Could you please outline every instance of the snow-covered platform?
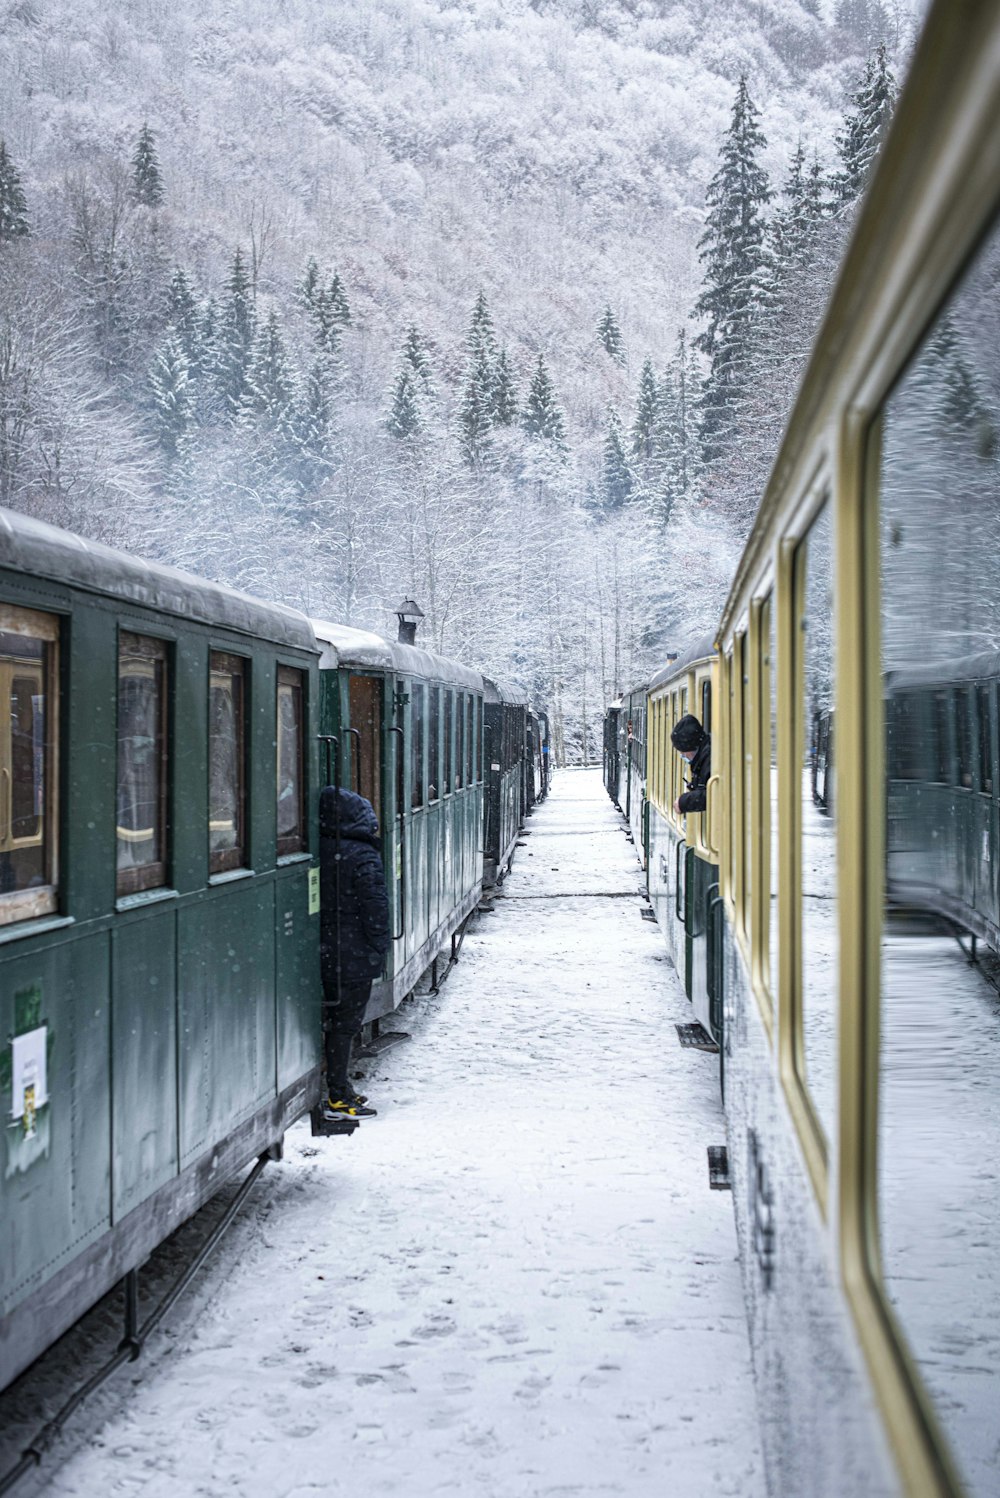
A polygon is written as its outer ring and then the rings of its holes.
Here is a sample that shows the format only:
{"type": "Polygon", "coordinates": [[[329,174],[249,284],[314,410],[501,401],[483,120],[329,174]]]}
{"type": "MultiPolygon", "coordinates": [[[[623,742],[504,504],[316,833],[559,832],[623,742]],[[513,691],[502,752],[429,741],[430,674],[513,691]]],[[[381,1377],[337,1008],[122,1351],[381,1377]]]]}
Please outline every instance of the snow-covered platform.
{"type": "Polygon", "coordinates": [[[494,913],[477,917],[446,986],[396,1016],[413,1038],[379,1057],[364,1086],[381,1115],[347,1140],[312,1141],[305,1123],[288,1136],[286,1161],[265,1172],[245,1219],[208,1269],[195,1299],[178,1307],[135,1386],[101,1397],[104,1424],[93,1443],[78,1443],[45,1489],[49,1494],[298,1498],[326,1495],[487,1498],[609,1494],[632,1498],[757,1498],[765,1493],[730,1194],[709,1191],[706,1148],[725,1141],[715,1057],[680,1048],[675,1025],[692,1017],[656,927],[641,920],[641,871],[596,771],[567,771],[535,814],[494,913]]]}

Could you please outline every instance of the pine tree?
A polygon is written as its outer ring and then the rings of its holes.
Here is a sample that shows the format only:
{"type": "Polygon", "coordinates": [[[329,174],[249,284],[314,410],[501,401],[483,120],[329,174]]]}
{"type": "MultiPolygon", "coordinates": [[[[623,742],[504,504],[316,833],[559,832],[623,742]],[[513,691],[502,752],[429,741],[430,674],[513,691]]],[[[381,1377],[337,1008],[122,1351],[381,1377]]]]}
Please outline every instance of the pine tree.
{"type": "Polygon", "coordinates": [[[154,417],[158,439],[170,465],[177,461],[192,417],[193,402],[188,360],[182,339],[176,331],[169,331],[157,349],[150,375],[154,417]]]}
{"type": "Polygon", "coordinates": [[[299,300],[306,308],[311,310],[315,305],[320,289],[318,264],[314,257],[310,257],[308,261],[302,278],[296,288],[296,294],[299,300]]]}
{"type": "Polygon", "coordinates": [[[658,498],[661,522],[667,523],[676,502],[685,498],[693,491],[698,472],[698,433],[696,415],[699,380],[695,356],[688,344],[686,330],[682,327],[678,332],[675,352],[659,388],[660,398],[656,443],[661,459],[661,472],[658,498]]]}
{"type": "Polygon", "coordinates": [[[29,236],[29,226],[26,200],[18,173],[8,153],[5,141],[0,137],[0,246],[15,239],[29,236]]]}
{"type": "Polygon", "coordinates": [[[431,393],[433,389],[433,380],[431,366],[426,344],[415,325],[411,325],[407,330],[402,349],[402,360],[419,379],[424,393],[431,393]]]}
{"type": "Polygon", "coordinates": [[[216,365],[220,392],[229,410],[233,413],[244,406],[248,392],[248,379],[256,329],[256,316],[252,298],[251,285],[241,251],[238,247],[226,286],[226,293],[216,340],[216,365]]]}
{"type": "Polygon", "coordinates": [[[597,337],[611,358],[621,365],[625,365],[625,352],[619,325],[613,309],[608,304],[596,326],[597,337]]]}
{"type": "Polygon", "coordinates": [[[654,458],[656,433],[659,415],[659,395],[652,361],[648,357],[644,362],[640,377],[635,419],[630,433],[630,445],[632,453],[637,457],[648,462],[654,458]]]}
{"type": "Polygon", "coordinates": [[[330,433],[333,422],[333,381],[328,361],[320,357],[313,362],[306,379],[302,398],[294,415],[293,438],[299,454],[298,477],[301,488],[307,491],[316,487],[330,470],[330,433]]]}
{"type": "Polygon", "coordinates": [[[766,260],[763,209],[772,196],[766,174],[758,160],[767,142],[758,126],[759,113],[750,98],[745,77],[740,78],[732,120],[722,145],[720,166],[707,191],[708,212],[705,230],[699,242],[700,258],[705,266],[705,288],[695,304],[695,315],[708,319],[708,325],[698,337],[695,346],[707,355],[710,365],[702,395],[702,438],[707,460],[720,455],[733,428],[745,383],[766,260]]]}
{"type": "Polygon", "coordinates": [[[290,425],[295,389],[288,353],[280,330],[276,311],[272,309],[254,341],[243,407],[246,412],[263,421],[273,433],[285,433],[290,425]]]}
{"type": "Polygon", "coordinates": [[[386,430],[399,441],[409,441],[419,436],[422,428],[420,405],[417,392],[417,376],[410,365],[405,361],[393,385],[390,410],[386,420],[386,430]]]}
{"type": "Polygon", "coordinates": [[[491,404],[492,394],[490,389],[474,370],[467,381],[459,413],[461,444],[466,461],[474,467],[484,462],[490,450],[490,437],[492,426],[491,404]]]}
{"type": "Polygon", "coordinates": [[[885,45],[881,44],[869,59],[862,82],[852,98],[853,112],[846,117],[843,129],[837,136],[837,145],[841,160],[841,170],[834,177],[832,185],[839,204],[846,206],[856,200],[864,191],[892,115],[896,94],[895,80],[888,66],[885,45]]]}
{"type": "Polygon", "coordinates": [[[619,510],[627,503],[633,492],[633,479],[625,451],[625,434],[619,414],[614,407],[609,407],[607,428],[603,450],[602,469],[602,495],[604,507],[609,510],[619,510]]]}
{"type": "Polygon", "coordinates": [[[474,404],[485,412],[488,421],[492,422],[496,416],[496,382],[497,342],[493,322],[484,291],[480,289],[472,314],[467,341],[470,362],[469,381],[476,385],[477,393],[474,404]]]}
{"type": "Polygon", "coordinates": [[[522,428],[530,438],[548,440],[561,449],[565,442],[565,428],[563,418],[556,400],[554,389],[543,356],[539,354],[522,417],[522,428]]]}
{"type": "Polygon", "coordinates": [[[325,299],[333,319],[342,328],[351,324],[352,318],[349,304],[345,289],[338,272],[334,271],[333,275],[325,293],[325,299]]]}
{"type": "Polygon", "coordinates": [[[516,421],[519,409],[515,386],[506,348],[501,348],[497,358],[494,373],[493,408],[493,419],[498,426],[512,426],[516,421]]]}
{"type": "Polygon", "coordinates": [[[147,123],[143,123],[132,159],[133,173],[132,191],[136,201],[150,207],[157,207],[163,201],[163,190],[162,179],[155,147],[155,138],[147,123]]]}

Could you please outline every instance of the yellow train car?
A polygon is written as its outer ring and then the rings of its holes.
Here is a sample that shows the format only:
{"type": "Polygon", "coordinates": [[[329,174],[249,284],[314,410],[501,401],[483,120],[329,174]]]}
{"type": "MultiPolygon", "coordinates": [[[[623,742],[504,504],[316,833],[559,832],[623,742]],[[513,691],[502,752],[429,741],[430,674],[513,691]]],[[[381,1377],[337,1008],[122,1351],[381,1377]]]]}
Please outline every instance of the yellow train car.
{"type": "Polygon", "coordinates": [[[722,1046],[730,1166],[771,1491],[811,1498],[996,1498],[1000,1488],[1000,959],[993,942],[1000,925],[1000,3],[996,0],[937,0],[928,17],[714,641],[655,676],[648,691],[649,894],[702,1022],[722,1046]],[[669,728],[709,692],[714,772],[706,813],[681,820],[674,811],[680,763],[670,749],[669,728]],[[696,884],[702,911],[691,916],[692,866],[713,876],[696,884]]]}

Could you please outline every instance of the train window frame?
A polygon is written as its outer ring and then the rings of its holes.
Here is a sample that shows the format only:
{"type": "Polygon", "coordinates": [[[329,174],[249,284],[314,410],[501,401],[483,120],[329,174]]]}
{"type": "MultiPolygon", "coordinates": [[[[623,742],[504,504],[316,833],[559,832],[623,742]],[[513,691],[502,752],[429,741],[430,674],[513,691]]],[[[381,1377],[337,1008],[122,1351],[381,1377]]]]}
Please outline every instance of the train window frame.
{"type": "Polygon", "coordinates": [[[442,798],[442,756],[441,733],[442,711],[440,698],[442,688],[436,684],[427,684],[427,704],[428,708],[426,730],[428,779],[427,780],[427,806],[438,804],[442,798]]]}
{"type": "Polygon", "coordinates": [[[412,685],[410,695],[410,812],[415,813],[424,809],[426,802],[425,749],[426,739],[425,710],[426,697],[425,684],[416,680],[412,685]]]}
{"type": "Polygon", "coordinates": [[[780,848],[775,850],[775,829],[779,840],[782,823],[779,782],[781,760],[778,738],[780,715],[778,696],[777,661],[779,650],[777,587],[772,585],[760,600],[757,644],[759,660],[759,725],[760,771],[758,791],[760,798],[760,836],[758,840],[759,883],[760,897],[759,905],[760,981],[769,1009],[772,1028],[778,1013],[778,975],[773,969],[772,955],[775,944],[780,945],[780,910],[781,865],[780,848]],[[777,939],[773,940],[772,924],[777,927],[777,939]]]}
{"type": "Polygon", "coordinates": [[[991,798],[994,786],[995,734],[993,711],[996,696],[996,687],[987,682],[977,682],[975,686],[976,713],[977,717],[978,793],[991,798]]]}
{"type": "Polygon", "coordinates": [[[172,764],[171,743],[174,678],[172,641],[146,633],[140,633],[123,627],[119,629],[117,642],[115,772],[116,796],[116,858],[115,881],[116,897],[120,899],[167,887],[170,856],[170,784],[172,764]],[[149,660],[162,667],[161,684],[157,694],[157,751],[154,757],[158,766],[155,802],[155,831],[162,856],[148,863],[125,868],[119,867],[118,861],[124,829],[118,823],[122,778],[122,666],[126,641],[130,659],[149,660]]]}
{"type": "Polygon", "coordinates": [[[445,798],[454,792],[454,763],[455,693],[449,687],[442,687],[442,748],[443,752],[442,781],[442,793],[445,798]]]}
{"type": "Polygon", "coordinates": [[[248,748],[248,685],[250,678],[250,663],[247,658],[226,650],[211,649],[209,653],[208,684],[208,811],[209,877],[248,867],[247,833],[249,825],[248,793],[249,781],[247,760],[248,748]],[[213,850],[211,846],[212,782],[212,679],[214,674],[238,676],[240,681],[239,708],[237,727],[235,764],[236,772],[236,842],[234,848],[213,850]]]}
{"type": "Polygon", "coordinates": [[[308,709],[307,688],[307,673],[300,668],[279,663],[276,670],[274,707],[275,713],[275,846],[278,861],[295,859],[307,853],[308,831],[306,819],[306,735],[308,709]],[[298,694],[291,699],[295,705],[295,724],[297,731],[297,783],[294,787],[297,808],[296,831],[280,834],[278,816],[281,799],[282,742],[281,695],[283,687],[291,688],[298,694]]]}
{"type": "MultiPolygon", "coordinates": [[[[60,763],[60,701],[62,616],[3,603],[0,607],[0,632],[41,641],[43,646],[41,672],[44,690],[44,726],[42,788],[40,818],[42,824],[41,835],[37,840],[42,849],[43,883],[0,894],[0,928],[57,914],[59,909],[60,800],[59,787],[60,763]]],[[[12,803],[7,824],[12,826],[12,803]]],[[[12,767],[8,784],[13,785],[12,767]]],[[[13,667],[7,674],[13,680],[13,667]]]]}
{"type": "Polygon", "coordinates": [[[454,787],[457,792],[464,788],[465,780],[464,774],[466,754],[466,694],[462,689],[455,693],[455,729],[456,737],[454,787]]]}

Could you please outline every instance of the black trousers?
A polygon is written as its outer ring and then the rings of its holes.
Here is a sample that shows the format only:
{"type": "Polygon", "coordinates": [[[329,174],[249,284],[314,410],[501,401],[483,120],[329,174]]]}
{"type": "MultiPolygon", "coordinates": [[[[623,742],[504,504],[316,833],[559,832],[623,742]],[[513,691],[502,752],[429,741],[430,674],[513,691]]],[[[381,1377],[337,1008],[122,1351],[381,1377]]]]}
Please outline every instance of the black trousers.
{"type": "Polygon", "coordinates": [[[362,1025],[372,986],[372,979],[361,983],[341,983],[340,996],[325,996],[323,1017],[326,1071],[329,1096],[334,1101],[341,1101],[353,1095],[354,1090],[349,1081],[349,1071],[353,1038],[362,1025]]]}

